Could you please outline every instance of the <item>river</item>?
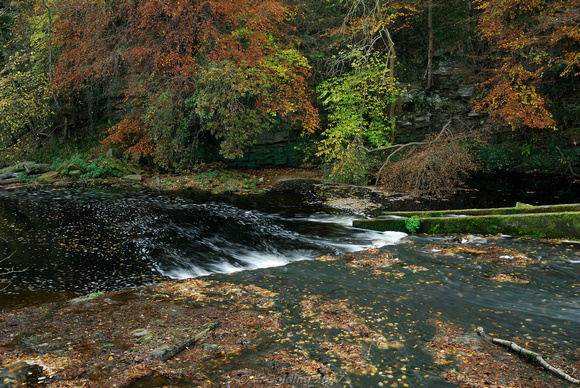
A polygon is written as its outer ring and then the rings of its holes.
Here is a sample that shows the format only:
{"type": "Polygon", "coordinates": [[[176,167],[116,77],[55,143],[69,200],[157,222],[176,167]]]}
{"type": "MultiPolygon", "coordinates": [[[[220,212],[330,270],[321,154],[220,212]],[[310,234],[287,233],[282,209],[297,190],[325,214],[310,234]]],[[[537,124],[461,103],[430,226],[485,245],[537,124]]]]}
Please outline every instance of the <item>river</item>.
{"type": "MultiPolygon", "coordinates": [[[[369,357],[380,371],[404,359],[410,373],[402,374],[419,385],[448,386],[445,382],[424,371],[434,364],[424,347],[435,334],[433,319],[449,322],[463,328],[482,326],[508,336],[526,338],[541,347],[566,354],[580,349],[580,244],[494,236],[478,241],[480,246],[493,246],[501,260],[482,260],[468,250],[452,248],[470,245],[454,243],[447,237],[421,237],[392,232],[379,233],[350,227],[353,218],[369,216],[372,212],[357,214],[328,206],[321,193],[310,186],[277,191],[255,196],[215,196],[200,192],[165,193],[126,188],[69,186],[62,188],[27,188],[0,192],[0,257],[6,257],[1,267],[14,269],[15,273],[6,276],[0,296],[0,308],[11,309],[62,300],[98,291],[110,291],[157,283],[162,280],[198,277],[253,284],[282,293],[287,305],[298,305],[306,295],[343,300],[354,306],[369,324],[379,328],[382,319],[391,322],[391,337],[404,342],[402,350],[389,355],[369,350],[369,357]],[[398,259],[389,270],[370,271],[363,266],[348,266],[313,259],[320,256],[356,252],[376,247],[398,259]],[[509,252],[525,255],[526,265],[517,265],[518,256],[509,252]]],[[[503,205],[480,189],[451,200],[420,200],[401,196],[374,200],[391,209],[451,208],[458,203],[465,207],[503,205]]],[[[534,204],[579,201],[575,185],[570,188],[546,195],[530,188],[512,194],[499,190],[501,201],[524,201],[534,204]]],[[[377,386],[376,377],[359,377],[356,386],[377,386]]],[[[392,378],[401,380],[400,371],[392,378]]]]}

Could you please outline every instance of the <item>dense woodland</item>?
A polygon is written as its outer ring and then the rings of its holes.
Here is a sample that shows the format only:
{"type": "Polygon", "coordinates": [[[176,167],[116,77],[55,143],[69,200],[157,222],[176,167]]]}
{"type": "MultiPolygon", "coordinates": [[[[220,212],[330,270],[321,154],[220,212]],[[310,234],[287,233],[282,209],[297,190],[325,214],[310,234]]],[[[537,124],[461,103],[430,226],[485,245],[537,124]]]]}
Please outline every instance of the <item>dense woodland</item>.
{"type": "Polygon", "coordinates": [[[165,171],[187,171],[209,161],[241,160],[264,134],[286,131],[304,139],[301,150],[310,163],[323,166],[330,181],[366,183],[372,178],[394,187],[430,190],[459,184],[465,175],[485,165],[489,154],[506,161],[514,155],[537,161],[530,170],[576,174],[580,167],[580,0],[175,0],[5,0],[0,7],[0,166],[27,159],[48,162],[74,157],[97,158],[113,147],[129,160],[165,171]],[[405,142],[398,139],[397,115],[438,91],[437,73],[450,58],[458,65],[453,69],[463,84],[476,86],[468,99],[471,114],[483,115],[478,125],[458,125],[462,117],[452,117],[443,125],[431,125],[428,130],[405,142]]]}

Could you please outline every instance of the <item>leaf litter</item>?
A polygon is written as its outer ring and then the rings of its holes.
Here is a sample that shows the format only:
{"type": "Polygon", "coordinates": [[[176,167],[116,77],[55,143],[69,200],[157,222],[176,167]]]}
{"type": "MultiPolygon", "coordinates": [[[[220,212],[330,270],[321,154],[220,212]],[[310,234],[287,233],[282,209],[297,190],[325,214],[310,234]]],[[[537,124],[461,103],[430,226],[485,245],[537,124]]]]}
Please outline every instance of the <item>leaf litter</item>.
{"type": "MultiPolygon", "coordinates": [[[[328,271],[336,282],[333,292],[328,281],[305,281],[304,285],[294,284],[275,269],[160,283],[156,285],[105,294],[80,303],[61,302],[6,311],[0,317],[0,373],[21,362],[41,366],[37,380],[57,387],[218,386],[241,387],[366,386],[410,387],[445,383],[465,387],[557,387],[566,385],[508,352],[482,341],[475,333],[475,326],[487,323],[489,333],[496,332],[526,346],[545,353],[553,364],[578,378],[580,365],[580,350],[572,345],[571,323],[564,327],[554,324],[551,330],[526,331],[528,326],[534,327],[535,320],[515,311],[502,311],[501,306],[478,306],[474,323],[460,325],[456,316],[433,303],[435,290],[453,291],[448,285],[460,281],[469,286],[476,278],[503,293],[502,283],[517,287],[540,286],[538,276],[532,275],[550,264],[545,260],[537,260],[533,251],[493,243],[469,246],[443,242],[432,244],[409,238],[399,247],[373,249],[340,256],[326,256],[312,262],[295,263],[291,265],[314,279],[328,271]],[[160,361],[164,353],[184,343],[209,323],[220,323],[202,339],[167,362],[160,361]],[[370,284],[381,290],[370,299],[363,299],[361,294],[370,284]],[[410,261],[409,250],[423,253],[421,261],[410,261]],[[513,322],[519,320],[519,329],[513,322]]],[[[548,249],[561,248],[571,257],[577,254],[577,247],[567,248],[558,241],[546,242],[548,249]]],[[[464,298],[461,291],[452,297],[464,298]]],[[[574,277],[570,284],[580,284],[574,277]]]]}

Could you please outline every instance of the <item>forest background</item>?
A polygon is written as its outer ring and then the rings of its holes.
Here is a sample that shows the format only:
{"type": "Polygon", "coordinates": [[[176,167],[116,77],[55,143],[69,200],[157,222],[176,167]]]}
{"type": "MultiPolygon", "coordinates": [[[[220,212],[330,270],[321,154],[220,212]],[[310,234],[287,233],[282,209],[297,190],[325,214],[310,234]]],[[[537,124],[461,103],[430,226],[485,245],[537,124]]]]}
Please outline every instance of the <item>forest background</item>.
{"type": "Polygon", "coordinates": [[[363,184],[379,181],[386,189],[432,191],[455,188],[476,169],[531,171],[577,175],[580,166],[580,0],[281,0],[277,1],[249,0],[4,0],[0,7],[0,167],[28,159],[59,166],[74,158],[100,164],[107,153],[161,171],[192,172],[218,161],[234,167],[296,166],[308,161],[312,166],[322,166],[327,181],[363,184]]]}

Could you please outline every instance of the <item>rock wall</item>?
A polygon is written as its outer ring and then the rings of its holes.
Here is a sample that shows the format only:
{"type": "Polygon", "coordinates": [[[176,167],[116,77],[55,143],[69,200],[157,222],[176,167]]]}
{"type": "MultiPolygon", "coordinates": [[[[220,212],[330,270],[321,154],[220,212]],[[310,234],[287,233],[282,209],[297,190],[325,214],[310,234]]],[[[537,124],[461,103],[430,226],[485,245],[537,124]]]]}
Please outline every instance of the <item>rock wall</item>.
{"type": "Polygon", "coordinates": [[[407,92],[399,101],[396,111],[396,142],[401,143],[423,139],[427,133],[440,131],[453,116],[454,120],[453,125],[455,130],[466,130],[470,128],[476,128],[484,125],[490,120],[487,114],[473,111],[469,102],[476,92],[476,86],[466,82],[462,59],[444,59],[441,52],[435,57],[434,88],[426,92],[421,85],[411,84],[406,86],[407,92]]]}
{"type": "MultiPolygon", "coordinates": [[[[407,91],[399,100],[396,109],[396,133],[395,142],[400,143],[423,140],[427,134],[440,131],[453,116],[453,131],[467,131],[493,123],[488,114],[474,111],[470,102],[477,92],[477,86],[468,80],[467,59],[463,57],[447,57],[445,51],[441,50],[435,53],[434,88],[426,92],[422,85],[416,84],[403,85],[407,91]]],[[[574,171],[580,174],[580,132],[579,128],[553,133],[544,131],[514,132],[508,128],[500,129],[488,147],[479,152],[484,166],[487,170],[505,171],[558,173],[570,174],[574,171]]],[[[305,149],[310,141],[287,129],[261,134],[256,145],[247,151],[244,157],[236,160],[223,160],[217,153],[210,155],[208,161],[222,161],[233,167],[270,167],[285,166],[296,167],[303,163],[306,156],[305,149]]]]}

